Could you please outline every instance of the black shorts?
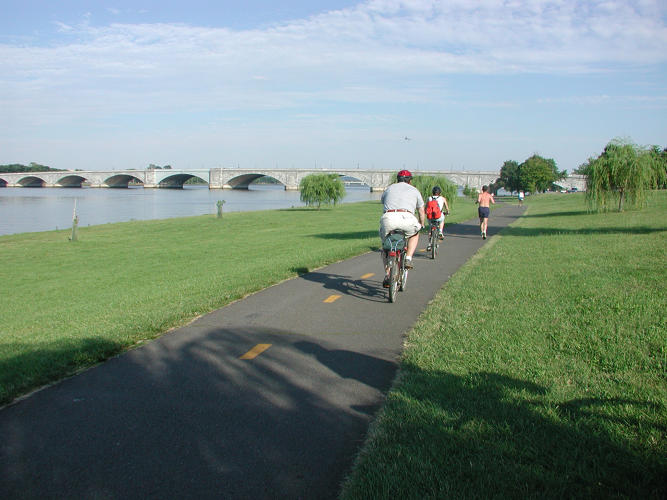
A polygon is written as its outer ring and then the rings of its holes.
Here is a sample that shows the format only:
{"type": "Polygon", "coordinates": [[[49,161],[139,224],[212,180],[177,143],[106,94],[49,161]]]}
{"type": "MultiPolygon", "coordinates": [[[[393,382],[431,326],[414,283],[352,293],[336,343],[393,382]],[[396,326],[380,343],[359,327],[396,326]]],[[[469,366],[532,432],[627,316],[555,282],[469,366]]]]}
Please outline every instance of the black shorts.
{"type": "Polygon", "coordinates": [[[489,215],[490,211],[489,207],[478,207],[478,214],[480,219],[485,218],[489,218],[489,215]]]}

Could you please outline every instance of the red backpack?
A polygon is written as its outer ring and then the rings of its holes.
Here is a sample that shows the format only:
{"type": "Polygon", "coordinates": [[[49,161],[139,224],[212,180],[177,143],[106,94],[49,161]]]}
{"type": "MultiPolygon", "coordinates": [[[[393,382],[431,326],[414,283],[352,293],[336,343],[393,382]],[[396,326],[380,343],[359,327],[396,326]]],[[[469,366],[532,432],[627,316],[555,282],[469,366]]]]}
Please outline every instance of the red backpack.
{"type": "Polygon", "coordinates": [[[442,214],[438,201],[432,197],[430,197],[426,205],[426,215],[428,219],[439,219],[442,214]]]}

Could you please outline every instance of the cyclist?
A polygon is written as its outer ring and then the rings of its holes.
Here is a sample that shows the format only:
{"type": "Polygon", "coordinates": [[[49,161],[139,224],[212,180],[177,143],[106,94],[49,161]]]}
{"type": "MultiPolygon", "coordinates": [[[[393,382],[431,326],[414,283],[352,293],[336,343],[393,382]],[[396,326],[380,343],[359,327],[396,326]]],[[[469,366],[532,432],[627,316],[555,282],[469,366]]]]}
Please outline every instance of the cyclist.
{"type": "Polygon", "coordinates": [[[488,219],[490,212],[490,203],[496,204],[493,195],[489,191],[489,187],[485,185],[482,187],[482,191],[479,195],[476,203],[480,204],[479,205],[478,210],[478,214],[480,222],[480,229],[482,238],[486,240],[487,234],[488,219]]]}
{"type": "Polygon", "coordinates": [[[449,211],[448,203],[446,198],[441,195],[441,188],[438,186],[434,186],[432,190],[432,195],[428,198],[427,205],[432,201],[436,202],[438,205],[440,213],[440,217],[435,219],[439,224],[439,232],[438,236],[440,240],[444,239],[444,226],[445,216],[449,211]]]}
{"type": "MultiPolygon", "coordinates": [[[[424,225],[425,220],[424,201],[418,189],[411,185],[412,175],[409,170],[400,170],[397,176],[397,182],[389,186],[384,192],[381,198],[383,205],[383,214],[381,218],[379,232],[383,243],[389,233],[394,230],[403,230],[408,238],[405,265],[409,269],[413,268],[412,258],[418,244],[419,231],[424,225]],[[419,215],[419,221],[415,215],[416,210],[419,215]]],[[[385,270],[385,277],[383,283],[384,288],[389,287],[389,270],[386,253],[382,251],[382,257],[385,270]]]]}

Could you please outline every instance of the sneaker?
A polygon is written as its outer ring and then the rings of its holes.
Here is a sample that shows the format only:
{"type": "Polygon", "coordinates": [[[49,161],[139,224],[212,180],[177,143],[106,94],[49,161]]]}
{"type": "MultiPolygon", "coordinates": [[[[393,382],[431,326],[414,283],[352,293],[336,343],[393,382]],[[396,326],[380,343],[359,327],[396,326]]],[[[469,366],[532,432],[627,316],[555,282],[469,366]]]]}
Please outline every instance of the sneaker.
{"type": "Polygon", "coordinates": [[[438,237],[440,240],[444,240],[444,233],[440,232],[438,235],[438,237]]]}
{"type": "Polygon", "coordinates": [[[431,250],[431,245],[429,245],[431,244],[427,245],[426,250],[427,252],[431,250]]]}
{"type": "Polygon", "coordinates": [[[412,259],[407,259],[406,257],[405,262],[405,268],[408,269],[413,269],[413,264],[412,259]]]}
{"type": "Polygon", "coordinates": [[[389,288],[390,286],[390,278],[389,276],[385,276],[382,284],[384,288],[389,288]]]}
{"type": "Polygon", "coordinates": [[[483,239],[486,239],[487,238],[486,233],[487,232],[483,232],[482,235],[483,239]]]}

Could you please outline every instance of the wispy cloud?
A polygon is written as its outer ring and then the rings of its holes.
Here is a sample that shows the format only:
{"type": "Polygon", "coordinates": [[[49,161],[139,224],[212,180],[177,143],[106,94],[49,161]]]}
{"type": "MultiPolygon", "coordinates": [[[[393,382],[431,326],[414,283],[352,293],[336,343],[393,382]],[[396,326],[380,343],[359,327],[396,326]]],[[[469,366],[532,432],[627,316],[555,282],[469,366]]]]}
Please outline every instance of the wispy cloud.
{"type": "MultiPolygon", "coordinates": [[[[155,87],[181,95],[178,90],[184,86],[194,93],[209,92],[214,99],[221,88],[240,97],[250,91],[254,96],[274,92],[282,87],[312,89],[343,88],[351,82],[387,86],[386,78],[397,76],[413,80],[455,73],[484,74],[525,72],[546,73],[589,72],[621,65],[661,64],[667,60],[667,29],[662,21],[665,9],[657,2],[627,0],[587,2],[515,1],[488,0],[476,3],[465,0],[433,1],[375,0],[359,6],[261,30],[236,31],[171,24],[156,24],[92,26],[88,15],[79,26],[59,25],[66,38],[59,44],[46,47],[0,46],[0,57],[7,72],[26,80],[29,88],[81,88],[111,90],[123,84],[129,92],[149,93],[155,87]],[[274,88],[247,87],[248,80],[258,82],[257,73],[274,88]]],[[[336,99],[344,99],[344,93],[337,90],[336,99]]]]}
{"type": "MultiPolygon", "coordinates": [[[[126,24],[94,25],[89,14],[78,24],[58,23],[59,38],[47,45],[1,44],[0,106],[13,118],[15,127],[49,123],[84,121],[119,114],[294,110],[295,116],[310,107],[370,105],[386,103],[393,105],[456,101],[447,88],[446,79],[462,75],[514,75],[519,74],[574,75],[615,71],[621,68],[663,65],[667,62],[667,8],[661,0],[560,0],[371,0],[353,7],[259,29],[243,30],[175,24],[126,24]]],[[[513,103],[504,98],[484,100],[471,99],[470,106],[510,107],[513,103]]],[[[589,102],[604,100],[607,96],[580,98],[589,102]]]]}

